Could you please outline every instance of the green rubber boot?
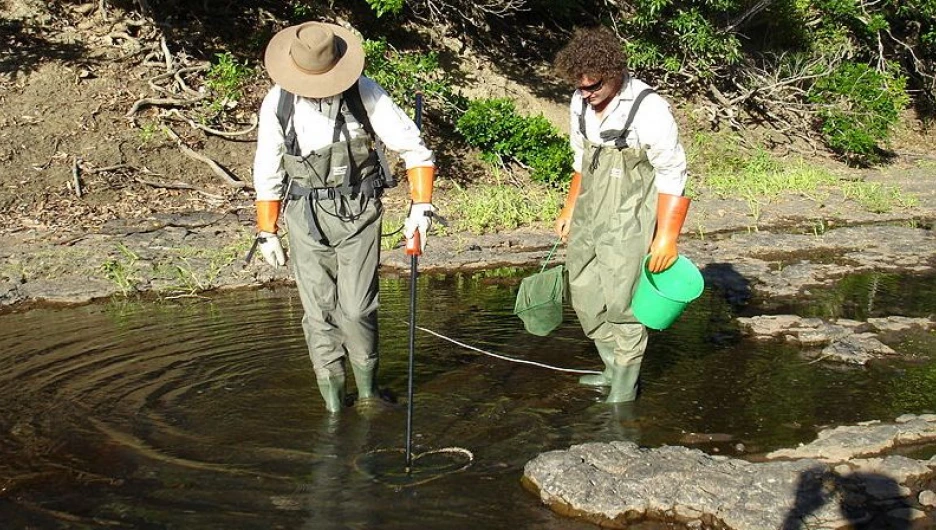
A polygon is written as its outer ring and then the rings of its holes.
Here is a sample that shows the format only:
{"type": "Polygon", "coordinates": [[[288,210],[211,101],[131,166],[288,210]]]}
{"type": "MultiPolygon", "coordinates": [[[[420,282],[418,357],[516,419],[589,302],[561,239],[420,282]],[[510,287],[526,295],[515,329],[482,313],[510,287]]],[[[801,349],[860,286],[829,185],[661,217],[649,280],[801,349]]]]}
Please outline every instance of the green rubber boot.
{"type": "Polygon", "coordinates": [[[340,412],[344,404],[345,384],[345,380],[343,376],[332,376],[330,377],[317,379],[317,384],[320,392],[325,402],[326,409],[331,413],[335,413],[340,412]]]}
{"type": "Polygon", "coordinates": [[[584,375],[579,378],[579,384],[586,386],[597,387],[611,386],[612,373],[611,369],[614,359],[614,343],[601,343],[596,341],[595,343],[600,357],[605,365],[605,370],[600,374],[590,374],[584,375]]]}
{"type": "Polygon", "coordinates": [[[611,368],[611,388],[605,403],[618,403],[634,401],[637,397],[638,385],[638,379],[641,365],[640,361],[624,365],[613,364],[611,368]]]}
{"type": "Polygon", "coordinates": [[[377,367],[376,362],[368,366],[361,366],[351,363],[352,370],[357,388],[358,394],[357,398],[358,402],[380,398],[375,381],[375,375],[377,367]]]}

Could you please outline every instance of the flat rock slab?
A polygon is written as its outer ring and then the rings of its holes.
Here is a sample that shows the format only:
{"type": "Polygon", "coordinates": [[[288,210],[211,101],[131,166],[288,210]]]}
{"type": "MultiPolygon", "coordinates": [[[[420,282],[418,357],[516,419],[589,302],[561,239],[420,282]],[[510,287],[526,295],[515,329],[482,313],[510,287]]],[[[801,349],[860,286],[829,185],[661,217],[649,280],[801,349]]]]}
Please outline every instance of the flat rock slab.
{"type": "Polygon", "coordinates": [[[589,443],[539,455],[525,465],[524,484],[557,512],[589,520],[604,526],[623,528],[637,521],[657,519],[690,527],[747,530],[868,528],[924,528],[934,521],[931,507],[917,501],[933,494],[925,485],[936,477],[936,460],[918,460],[898,455],[885,455],[875,458],[859,458],[907,443],[936,442],[936,416],[906,416],[891,424],[876,423],[833,429],[792,453],[777,451],[766,462],[753,462],[710,454],[684,447],[642,448],[631,442],[589,443]],[[847,447],[829,459],[829,445],[836,442],[847,447]]]}

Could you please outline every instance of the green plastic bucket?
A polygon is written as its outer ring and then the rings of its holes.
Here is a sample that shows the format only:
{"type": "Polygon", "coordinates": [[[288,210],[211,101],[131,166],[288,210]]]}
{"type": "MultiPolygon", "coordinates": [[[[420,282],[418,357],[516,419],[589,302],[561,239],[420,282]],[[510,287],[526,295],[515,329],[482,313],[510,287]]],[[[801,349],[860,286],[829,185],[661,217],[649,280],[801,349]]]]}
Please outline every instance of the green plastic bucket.
{"type": "Polygon", "coordinates": [[[702,294],[704,287],[704,280],[697,266],[684,256],[678,256],[677,260],[670,268],[658,273],[651,273],[647,267],[650,255],[644,258],[641,270],[641,276],[632,303],[633,312],[637,320],[649,328],[659,330],[668,328],[681,314],[687,305],[702,294]]]}

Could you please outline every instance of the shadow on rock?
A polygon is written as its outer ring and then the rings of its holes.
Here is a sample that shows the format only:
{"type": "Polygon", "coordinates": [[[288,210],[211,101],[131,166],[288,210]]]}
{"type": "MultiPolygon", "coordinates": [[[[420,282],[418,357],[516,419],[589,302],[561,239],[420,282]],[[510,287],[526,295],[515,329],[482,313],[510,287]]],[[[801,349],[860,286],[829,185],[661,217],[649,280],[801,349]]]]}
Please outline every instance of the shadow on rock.
{"type": "Polygon", "coordinates": [[[710,288],[714,288],[722,292],[725,298],[732,308],[736,310],[745,305],[751,298],[751,289],[750,282],[729,263],[710,263],[703,267],[701,270],[706,286],[710,288]]]}
{"type": "Polygon", "coordinates": [[[908,530],[912,529],[911,519],[914,512],[910,501],[903,496],[900,485],[893,479],[880,474],[868,473],[854,473],[842,475],[823,467],[813,467],[801,473],[797,487],[795,504],[784,520],[781,530],[805,530],[814,526],[809,522],[821,508],[830,503],[838,503],[842,519],[839,525],[858,530],[908,530]]]}

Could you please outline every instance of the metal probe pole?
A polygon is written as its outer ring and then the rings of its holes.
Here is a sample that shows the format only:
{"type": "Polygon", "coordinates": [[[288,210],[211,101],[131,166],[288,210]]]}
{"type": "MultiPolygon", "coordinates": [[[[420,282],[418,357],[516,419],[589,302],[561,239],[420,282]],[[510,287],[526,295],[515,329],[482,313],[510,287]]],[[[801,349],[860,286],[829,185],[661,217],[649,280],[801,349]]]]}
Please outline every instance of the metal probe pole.
{"type": "MultiPolygon", "coordinates": [[[[420,233],[416,231],[413,237],[406,242],[405,254],[410,255],[410,271],[409,344],[408,373],[407,406],[405,454],[405,472],[409,474],[412,467],[412,452],[411,448],[412,436],[413,401],[414,387],[414,362],[416,319],[416,302],[418,267],[418,257],[421,253],[420,233]]],[[[417,128],[421,129],[423,98],[422,92],[417,92],[415,106],[415,123],[417,128]]]]}

